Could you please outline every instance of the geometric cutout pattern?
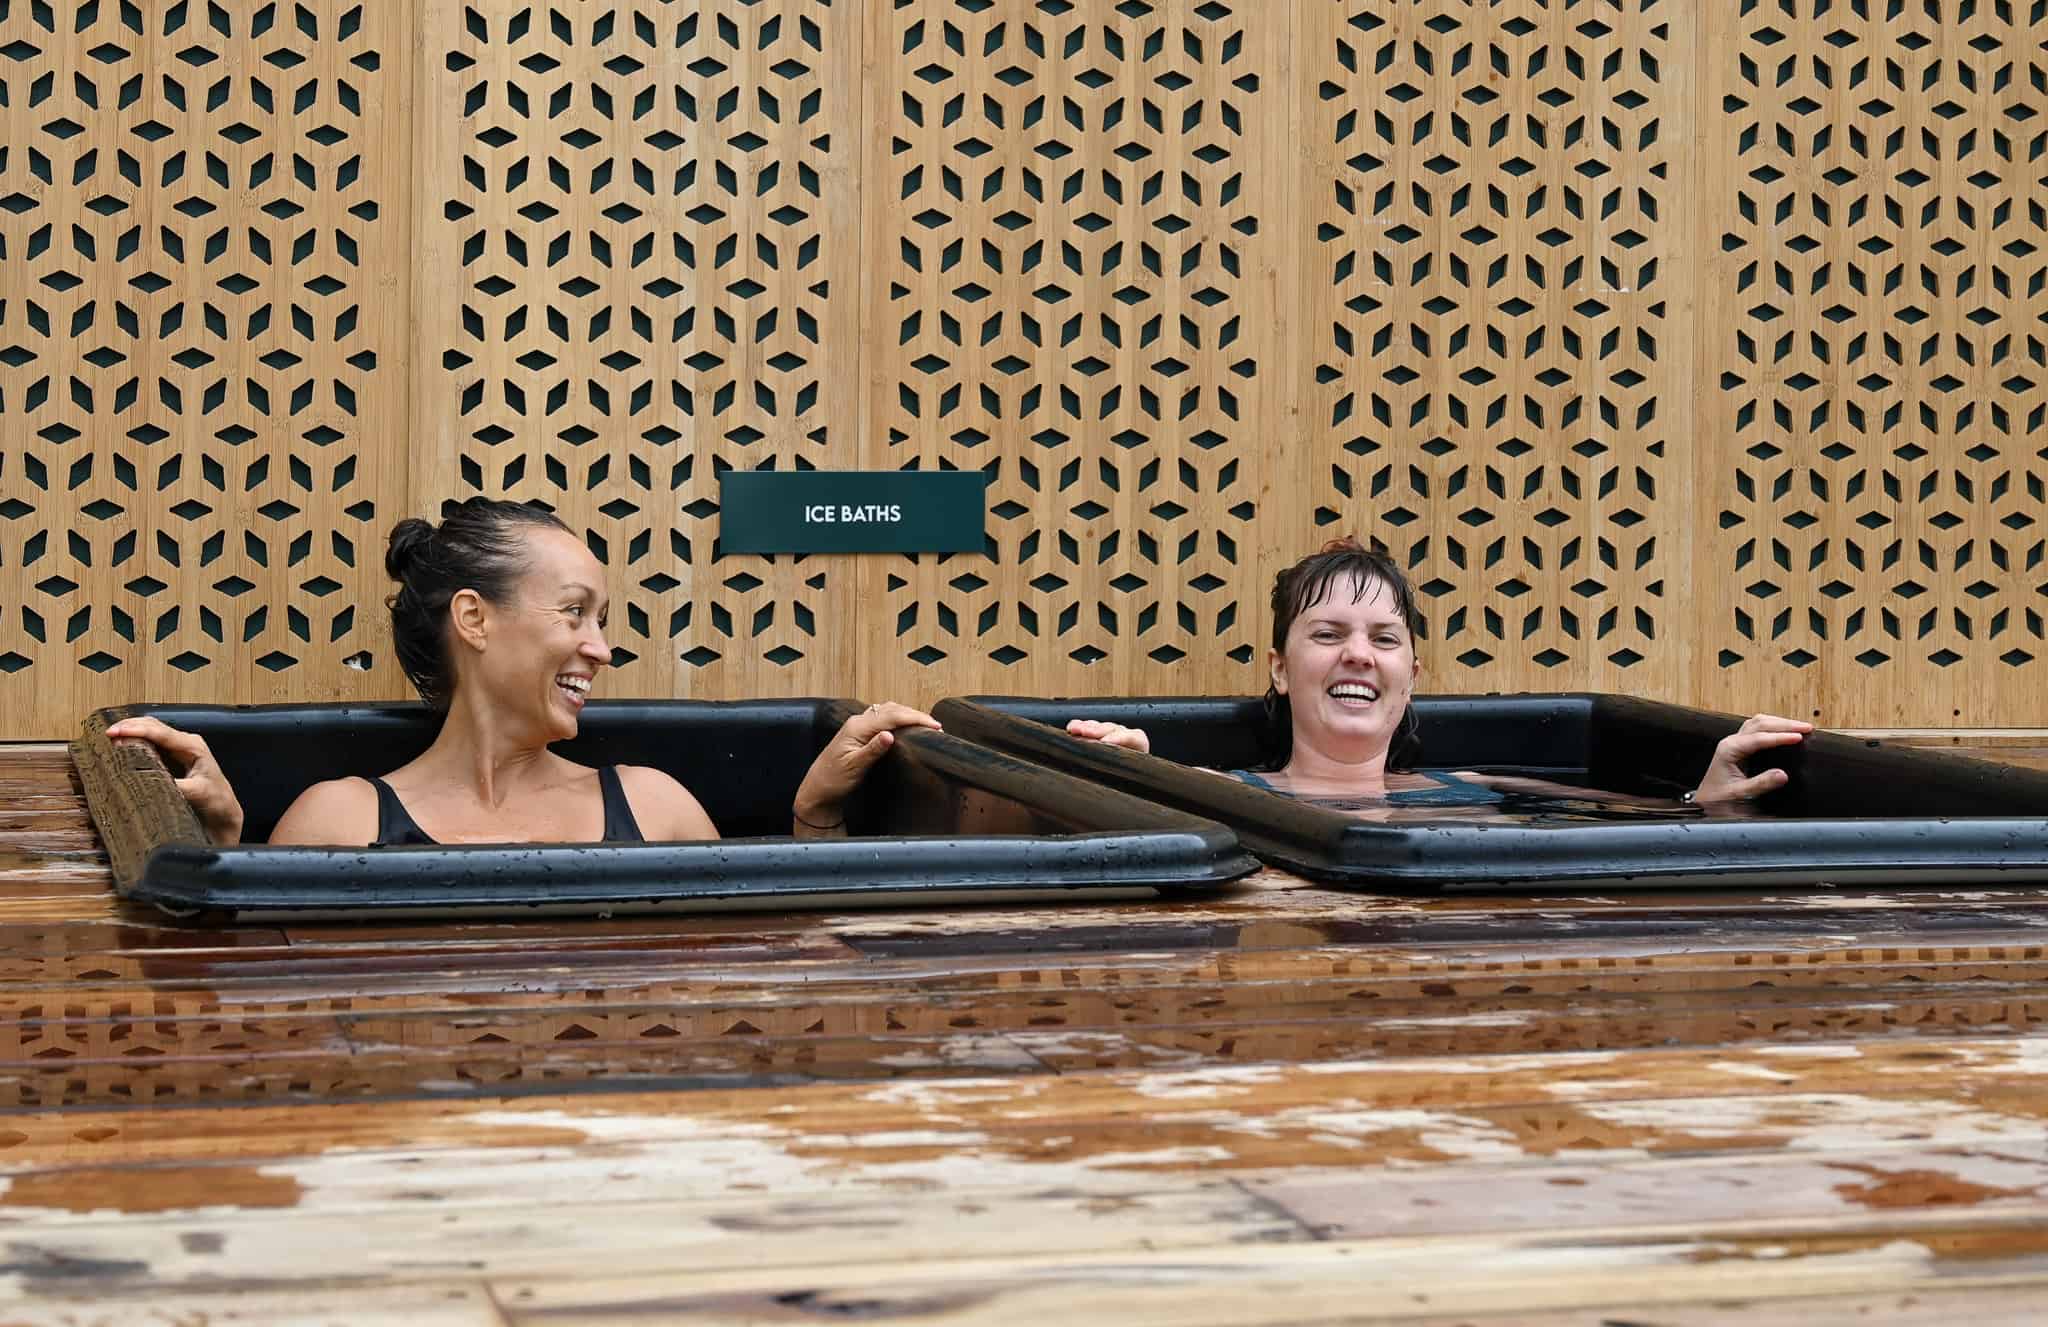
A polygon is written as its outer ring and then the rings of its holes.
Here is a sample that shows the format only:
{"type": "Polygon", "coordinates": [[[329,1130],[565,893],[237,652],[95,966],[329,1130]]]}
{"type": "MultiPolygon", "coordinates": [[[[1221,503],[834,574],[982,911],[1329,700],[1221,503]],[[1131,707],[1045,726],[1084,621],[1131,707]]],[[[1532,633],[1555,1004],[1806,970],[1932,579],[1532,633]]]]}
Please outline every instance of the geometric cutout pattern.
{"type": "Polygon", "coordinates": [[[67,731],[87,706],[148,696],[256,699],[281,688],[323,697],[367,694],[381,639],[381,539],[403,485],[393,481],[402,415],[371,384],[405,358],[403,308],[408,154],[389,145],[407,69],[404,8],[329,1],[281,6],[0,5],[0,97],[10,121],[0,160],[0,731],[67,731]]]}
{"type": "Polygon", "coordinates": [[[1259,7],[1236,0],[638,0],[616,5],[308,0],[290,5],[0,4],[0,738],[64,736],[90,706],[136,699],[344,699],[406,694],[384,638],[382,540],[394,518],[479,492],[553,506],[609,566],[620,695],[1182,692],[1256,688],[1272,571],[1336,532],[1375,537],[1412,569],[1428,620],[1426,685],[1444,690],[1595,688],[1864,724],[2039,724],[2031,683],[2048,647],[2048,371],[2044,7],[1963,0],[1506,0],[1483,6],[1379,0],[1259,7]],[[989,483],[986,555],[727,558],[718,546],[718,474],[729,468],[968,469],[989,483]]]}
{"type": "MultiPolygon", "coordinates": [[[[1787,695],[1822,673],[1883,696],[1921,722],[1989,722],[1984,706],[2001,690],[2018,696],[2048,650],[2048,489],[2043,299],[2048,297],[2048,222],[2042,174],[2048,21],[2040,6],[1910,4],[1895,0],[1776,6],[1748,0],[1720,49],[1718,94],[1726,188],[1713,235],[1725,303],[1712,345],[1721,433],[1731,444],[1716,466],[1711,526],[1701,527],[1722,592],[1709,664],[1787,695]]],[[[2038,705],[2018,721],[2040,722],[2038,705]]]]}
{"type": "Polygon", "coordinates": [[[989,557],[896,559],[869,594],[919,688],[1093,689],[1175,685],[1190,666],[1219,679],[1250,674],[1260,562],[1254,533],[1268,436],[1255,412],[1266,334],[1246,309],[1267,222],[1247,177],[1262,81],[1247,38],[1269,19],[1256,5],[1146,0],[1107,5],[1048,0],[1030,5],[895,5],[882,26],[889,60],[869,167],[871,353],[880,358],[867,460],[875,467],[973,470],[987,477],[989,557]]]}
{"type": "Polygon", "coordinates": [[[1448,690],[1583,685],[1667,692],[1684,660],[1672,650],[1674,572],[1685,549],[1670,527],[1684,518],[1683,451],[1674,454],[1672,236],[1678,231],[1672,172],[1684,155],[1672,127],[1670,7],[1651,0],[1572,8],[1529,0],[1473,10],[1448,5],[1426,23],[1398,0],[1351,3],[1314,48],[1312,134],[1334,165],[1312,195],[1313,402],[1319,441],[1311,492],[1317,526],[1375,537],[1412,572],[1427,623],[1429,686],[1448,690]]]}
{"type": "Polygon", "coordinates": [[[718,557],[718,474],[727,469],[854,467],[853,363],[834,350],[852,343],[856,241],[849,229],[850,81],[857,46],[843,5],[724,3],[547,7],[521,3],[438,5],[427,48],[436,104],[461,109],[429,145],[429,235],[443,281],[423,289],[421,387],[434,440],[415,475],[421,506],[480,493],[542,502],[561,514],[608,566],[613,601],[608,632],[622,673],[612,694],[803,690],[845,681],[817,617],[845,571],[821,560],[718,557]]]}

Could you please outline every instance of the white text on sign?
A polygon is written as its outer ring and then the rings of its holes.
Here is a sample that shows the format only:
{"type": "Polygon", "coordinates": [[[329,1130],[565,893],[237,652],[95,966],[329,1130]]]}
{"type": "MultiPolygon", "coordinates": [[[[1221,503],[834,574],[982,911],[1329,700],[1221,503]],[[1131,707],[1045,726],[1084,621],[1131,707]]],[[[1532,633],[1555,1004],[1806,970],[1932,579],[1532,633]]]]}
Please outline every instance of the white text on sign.
{"type": "Polygon", "coordinates": [[[804,521],[808,524],[855,524],[877,522],[901,522],[902,516],[900,504],[872,504],[857,506],[845,504],[817,504],[804,506],[804,521]]]}

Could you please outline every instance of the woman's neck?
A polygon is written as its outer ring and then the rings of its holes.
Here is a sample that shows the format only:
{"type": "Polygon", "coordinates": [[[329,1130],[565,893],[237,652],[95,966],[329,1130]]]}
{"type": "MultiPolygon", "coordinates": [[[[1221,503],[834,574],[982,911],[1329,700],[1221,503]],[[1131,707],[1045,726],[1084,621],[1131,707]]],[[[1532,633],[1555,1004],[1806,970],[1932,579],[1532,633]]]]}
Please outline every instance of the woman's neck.
{"type": "Polygon", "coordinates": [[[1333,751],[1321,748],[1296,730],[1289,760],[1280,773],[1292,788],[1346,793],[1375,794],[1385,792],[1387,748],[1368,751],[1333,751]]]}
{"type": "Polygon", "coordinates": [[[489,707],[479,700],[468,701],[458,693],[434,742],[414,763],[436,779],[458,783],[470,789],[483,806],[502,806],[518,788],[549,769],[555,758],[547,748],[547,740],[511,733],[490,717],[489,707]]]}

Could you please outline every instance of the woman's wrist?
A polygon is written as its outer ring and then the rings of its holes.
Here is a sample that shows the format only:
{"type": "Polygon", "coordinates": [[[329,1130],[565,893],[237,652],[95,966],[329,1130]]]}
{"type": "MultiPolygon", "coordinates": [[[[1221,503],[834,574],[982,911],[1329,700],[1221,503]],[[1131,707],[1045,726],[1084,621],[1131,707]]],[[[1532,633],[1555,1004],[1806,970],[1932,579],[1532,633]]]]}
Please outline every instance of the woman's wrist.
{"type": "Polygon", "coordinates": [[[237,804],[231,814],[215,814],[210,816],[200,815],[201,824],[211,841],[217,846],[234,846],[240,844],[244,827],[244,817],[240,808],[237,804]]]}
{"type": "Polygon", "coordinates": [[[816,831],[828,831],[844,827],[845,822],[844,804],[840,801],[825,801],[808,795],[800,788],[792,806],[792,817],[800,825],[816,831]]]}
{"type": "Polygon", "coordinates": [[[800,825],[815,830],[827,830],[844,828],[845,820],[843,810],[835,808],[823,811],[813,809],[808,811],[799,803],[792,810],[793,819],[800,825]]]}

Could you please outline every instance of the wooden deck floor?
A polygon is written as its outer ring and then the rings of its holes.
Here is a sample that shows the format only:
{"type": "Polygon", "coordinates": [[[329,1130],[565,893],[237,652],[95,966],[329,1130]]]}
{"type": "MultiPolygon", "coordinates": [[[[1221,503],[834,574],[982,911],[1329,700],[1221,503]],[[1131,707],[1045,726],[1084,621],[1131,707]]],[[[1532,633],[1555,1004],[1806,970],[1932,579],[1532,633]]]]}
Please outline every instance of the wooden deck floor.
{"type": "Polygon", "coordinates": [[[1558,1327],[2038,1323],[2048,1315],[2048,899],[2031,891],[1673,895],[1407,901],[1327,891],[1273,872],[1207,903],[886,911],[453,926],[185,928],[118,908],[61,748],[0,748],[0,1240],[0,1324],[533,1324],[915,1322],[922,1327],[1072,1321],[1195,1324],[1390,1322],[1558,1327]]]}

